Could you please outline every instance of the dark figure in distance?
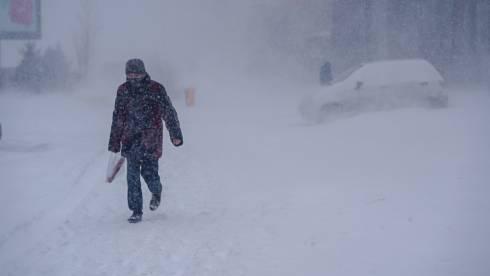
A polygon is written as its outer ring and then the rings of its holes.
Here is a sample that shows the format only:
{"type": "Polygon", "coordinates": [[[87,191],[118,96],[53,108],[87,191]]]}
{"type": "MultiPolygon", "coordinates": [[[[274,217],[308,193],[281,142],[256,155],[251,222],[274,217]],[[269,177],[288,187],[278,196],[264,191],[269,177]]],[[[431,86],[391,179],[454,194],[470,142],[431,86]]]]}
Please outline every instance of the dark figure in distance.
{"type": "Polygon", "coordinates": [[[320,70],[320,81],[321,85],[328,85],[332,82],[333,78],[332,73],[331,63],[327,61],[322,66],[320,70]]]}

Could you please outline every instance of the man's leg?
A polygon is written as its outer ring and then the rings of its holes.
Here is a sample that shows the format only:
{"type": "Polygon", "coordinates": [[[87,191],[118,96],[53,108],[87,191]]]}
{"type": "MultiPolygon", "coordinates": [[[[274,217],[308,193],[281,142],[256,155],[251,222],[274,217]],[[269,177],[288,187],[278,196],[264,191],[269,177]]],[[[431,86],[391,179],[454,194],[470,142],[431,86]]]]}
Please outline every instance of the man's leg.
{"type": "Polygon", "coordinates": [[[158,159],[146,159],[142,161],[141,173],[144,179],[147,184],[150,191],[153,195],[150,204],[150,209],[153,210],[157,209],[160,204],[161,199],[162,187],[158,170],[158,159]]]}
{"type": "Polygon", "coordinates": [[[128,158],[127,162],[127,172],[128,194],[128,205],[129,209],[136,213],[142,213],[142,206],[143,208],[142,199],[142,191],[141,186],[140,175],[141,161],[134,159],[128,158]]]}

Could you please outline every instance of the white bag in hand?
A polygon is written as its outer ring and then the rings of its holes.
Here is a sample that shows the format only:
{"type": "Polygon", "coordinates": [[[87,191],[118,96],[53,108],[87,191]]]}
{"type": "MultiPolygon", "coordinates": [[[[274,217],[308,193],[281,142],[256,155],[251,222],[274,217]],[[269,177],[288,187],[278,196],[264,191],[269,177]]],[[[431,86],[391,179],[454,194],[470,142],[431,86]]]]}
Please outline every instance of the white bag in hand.
{"type": "Polygon", "coordinates": [[[123,158],[120,153],[115,153],[111,152],[109,158],[106,176],[106,180],[109,184],[110,183],[114,180],[121,168],[125,161],[125,160],[124,156],[123,158]]]}

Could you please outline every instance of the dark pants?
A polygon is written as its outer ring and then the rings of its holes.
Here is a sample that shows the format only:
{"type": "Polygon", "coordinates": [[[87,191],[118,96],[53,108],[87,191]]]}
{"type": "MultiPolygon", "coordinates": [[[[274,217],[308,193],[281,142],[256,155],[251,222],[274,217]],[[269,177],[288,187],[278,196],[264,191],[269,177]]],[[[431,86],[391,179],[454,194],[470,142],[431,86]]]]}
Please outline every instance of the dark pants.
{"type": "Polygon", "coordinates": [[[141,175],[147,184],[149,189],[151,193],[156,194],[161,194],[162,186],[158,172],[158,159],[143,158],[142,160],[138,158],[127,158],[127,172],[128,194],[128,205],[129,209],[133,211],[142,213],[143,205],[143,199],[141,186],[140,175],[141,175]]]}

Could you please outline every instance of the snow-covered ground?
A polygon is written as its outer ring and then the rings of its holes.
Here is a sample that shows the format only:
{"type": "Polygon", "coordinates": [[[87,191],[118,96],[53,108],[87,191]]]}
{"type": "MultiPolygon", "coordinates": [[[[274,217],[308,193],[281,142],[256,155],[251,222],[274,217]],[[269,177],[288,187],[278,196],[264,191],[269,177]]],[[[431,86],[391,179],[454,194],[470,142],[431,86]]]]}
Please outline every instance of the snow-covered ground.
{"type": "Polygon", "coordinates": [[[199,86],[196,108],[185,107],[181,98],[174,98],[184,133],[185,147],[174,148],[165,140],[164,157],[160,162],[165,195],[162,208],[153,213],[148,210],[149,192],[145,190],[145,208],[143,222],[135,225],[127,223],[126,183],[124,175],[111,184],[103,182],[108,154],[106,150],[115,91],[102,89],[50,95],[0,94],[0,118],[4,131],[0,147],[0,274],[5,275],[351,275],[490,276],[490,218],[490,185],[490,94],[476,91],[452,91],[450,108],[440,110],[408,109],[363,114],[320,125],[303,124],[297,112],[297,104],[305,87],[285,85],[256,85],[235,83],[199,86]]]}

